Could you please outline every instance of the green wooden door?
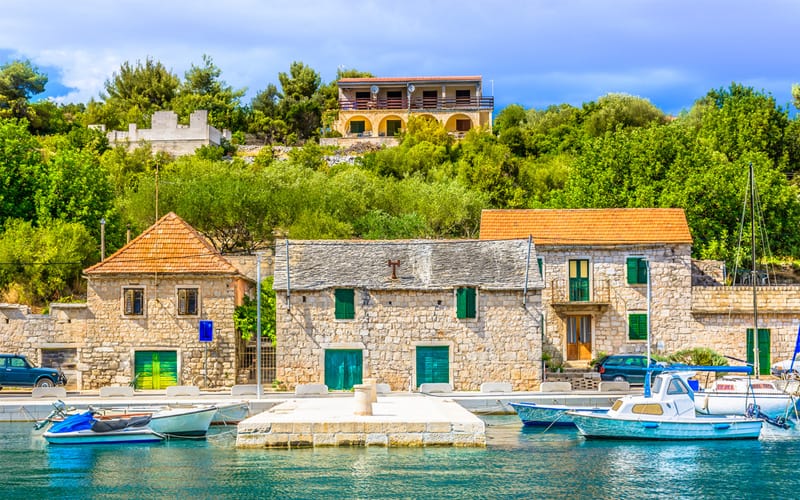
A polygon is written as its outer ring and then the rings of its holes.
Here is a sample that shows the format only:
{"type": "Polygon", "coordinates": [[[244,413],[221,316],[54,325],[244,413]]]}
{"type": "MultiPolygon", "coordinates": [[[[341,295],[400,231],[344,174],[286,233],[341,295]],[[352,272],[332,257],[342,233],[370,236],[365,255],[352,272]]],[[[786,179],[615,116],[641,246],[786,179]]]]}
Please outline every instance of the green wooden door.
{"type": "Polygon", "coordinates": [[[331,390],[351,390],[354,385],[363,383],[363,356],[361,350],[356,350],[343,349],[339,350],[325,350],[325,384],[331,390]]]}
{"type": "Polygon", "coordinates": [[[137,351],[135,354],[135,387],[138,389],[163,389],[170,386],[178,385],[177,368],[177,355],[176,351],[137,351]]]}
{"type": "Polygon", "coordinates": [[[449,346],[420,346],[416,348],[416,386],[418,387],[424,383],[449,383],[449,346]]]}
{"type": "Polygon", "coordinates": [[[589,301],[589,260],[569,260],[569,301],[589,301]]]}
{"type": "MultiPolygon", "coordinates": [[[[759,375],[769,375],[771,367],[771,343],[770,339],[771,335],[769,329],[763,329],[759,328],[758,331],[759,367],[759,375]]],[[[747,328],[747,362],[751,364],[754,363],[754,353],[753,332],[753,328],[747,328]]]]}

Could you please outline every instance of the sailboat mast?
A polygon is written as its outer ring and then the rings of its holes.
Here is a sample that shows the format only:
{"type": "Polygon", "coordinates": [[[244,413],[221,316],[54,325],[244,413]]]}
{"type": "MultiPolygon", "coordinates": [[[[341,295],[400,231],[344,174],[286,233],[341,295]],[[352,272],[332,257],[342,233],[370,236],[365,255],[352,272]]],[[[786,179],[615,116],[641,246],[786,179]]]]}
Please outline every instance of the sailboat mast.
{"type": "Polygon", "coordinates": [[[756,287],[757,283],[756,264],[756,251],[755,202],[756,192],[753,163],[751,162],[749,166],[750,188],[751,235],[751,254],[752,264],[751,277],[753,301],[753,342],[754,364],[754,372],[757,379],[760,375],[758,322],[757,293],[756,287]]]}

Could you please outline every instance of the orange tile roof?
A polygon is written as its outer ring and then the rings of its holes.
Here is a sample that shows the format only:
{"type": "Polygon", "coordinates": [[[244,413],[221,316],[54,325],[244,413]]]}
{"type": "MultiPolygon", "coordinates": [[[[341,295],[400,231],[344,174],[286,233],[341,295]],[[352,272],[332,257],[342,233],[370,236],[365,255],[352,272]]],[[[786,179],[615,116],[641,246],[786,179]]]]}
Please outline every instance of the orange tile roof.
{"type": "Polygon", "coordinates": [[[481,219],[480,239],[505,239],[524,238],[531,235],[536,245],[598,245],[621,244],[664,243],[692,244],[692,239],[683,209],[673,208],[615,208],[613,209],[585,209],[483,210],[481,219]]]}
{"type": "Polygon", "coordinates": [[[469,82],[482,80],[482,76],[419,76],[415,77],[378,77],[358,78],[352,77],[339,79],[338,84],[346,83],[350,84],[357,83],[396,83],[419,82],[469,82]]]}
{"type": "Polygon", "coordinates": [[[174,213],[170,212],[141,234],[105,260],[88,268],[84,272],[88,275],[161,273],[170,274],[238,274],[237,269],[216,251],[210,243],[191,226],[174,213]]]}

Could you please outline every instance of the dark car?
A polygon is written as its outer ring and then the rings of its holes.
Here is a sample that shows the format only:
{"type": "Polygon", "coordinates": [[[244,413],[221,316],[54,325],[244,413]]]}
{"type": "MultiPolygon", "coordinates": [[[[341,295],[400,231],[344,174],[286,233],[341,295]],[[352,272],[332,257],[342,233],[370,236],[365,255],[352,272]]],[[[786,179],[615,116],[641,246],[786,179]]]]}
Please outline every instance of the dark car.
{"type": "MultiPolygon", "coordinates": [[[[626,381],[632,384],[643,384],[647,370],[647,357],[643,355],[629,354],[618,354],[604,357],[596,364],[596,369],[600,374],[601,380],[608,381],[626,381]]],[[[664,365],[651,359],[652,375],[660,374],[664,365]]]]}
{"type": "Polygon", "coordinates": [[[8,354],[0,354],[0,389],[4,386],[21,387],[53,387],[59,385],[65,385],[67,381],[66,377],[60,370],[52,368],[41,368],[35,367],[24,355],[8,354]]]}

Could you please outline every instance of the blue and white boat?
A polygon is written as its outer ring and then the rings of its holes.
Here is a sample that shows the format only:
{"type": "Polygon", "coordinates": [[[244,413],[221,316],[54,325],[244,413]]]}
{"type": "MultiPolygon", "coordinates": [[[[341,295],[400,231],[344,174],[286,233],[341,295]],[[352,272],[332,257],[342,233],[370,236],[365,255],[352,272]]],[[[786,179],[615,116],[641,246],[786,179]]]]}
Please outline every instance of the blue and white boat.
{"type": "Polygon", "coordinates": [[[544,427],[557,426],[575,426],[570,415],[567,414],[568,411],[578,411],[596,413],[606,413],[610,407],[574,406],[560,405],[547,405],[529,402],[512,402],[508,404],[514,409],[525,426],[540,426],[544,427]]]}
{"type": "Polygon", "coordinates": [[[738,416],[708,416],[696,414],[694,394],[687,382],[685,374],[667,372],[659,375],[654,379],[651,390],[646,386],[644,395],[631,395],[622,397],[604,414],[581,411],[567,411],[581,434],[588,438],[666,440],[729,439],[758,439],[763,423],[761,419],[738,416]]]}
{"type": "Polygon", "coordinates": [[[64,444],[108,444],[157,442],[163,440],[165,436],[151,429],[148,425],[150,421],[149,416],[126,419],[100,420],[95,418],[92,410],[69,416],[62,421],[53,423],[51,427],[42,435],[49,444],[59,445],[64,444]]]}

